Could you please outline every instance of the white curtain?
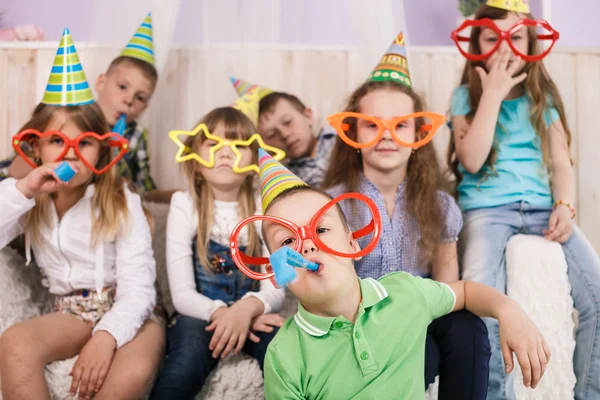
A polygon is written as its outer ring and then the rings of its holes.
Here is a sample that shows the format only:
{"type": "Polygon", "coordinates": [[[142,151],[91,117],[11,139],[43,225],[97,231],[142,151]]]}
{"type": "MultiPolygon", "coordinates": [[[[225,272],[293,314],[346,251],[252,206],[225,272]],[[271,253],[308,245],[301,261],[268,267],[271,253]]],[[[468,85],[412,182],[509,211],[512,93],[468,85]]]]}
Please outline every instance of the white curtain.
{"type": "Polygon", "coordinates": [[[179,12],[181,0],[129,0],[125,1],[119,0],[94,0],[93,5],[93,17],[90,22],[90,41],[102,46],[109,46],[118,48],[123,47],[133,35],[142,22],[148,12],[152,12],[155,59],[158,72],[162,71],[167,60],[168,52],[172,45],[175,28],[179,12]]]}

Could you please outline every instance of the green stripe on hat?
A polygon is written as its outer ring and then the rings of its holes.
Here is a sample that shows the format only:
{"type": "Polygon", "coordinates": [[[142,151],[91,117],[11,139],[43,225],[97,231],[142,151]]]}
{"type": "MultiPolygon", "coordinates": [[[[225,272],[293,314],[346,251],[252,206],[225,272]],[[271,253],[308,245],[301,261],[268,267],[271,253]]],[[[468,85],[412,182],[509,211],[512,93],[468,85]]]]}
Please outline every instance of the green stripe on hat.
{"type": "MultiPolygon", "coordinates": [[[[62,74],[56,73],[51,73],[50,77],[48,81],[48,84],[54,84],[52,85],[62,84],[64,83],[64,79],[62,74]]],[[[79,83],[86,82],[86,77],[84,72],[82,71],[72,72],[72,81],[69,83],[79,83]]]]}
{"type": "Polygon", "coordinates": [[[78,91],[49,92],[45,92],[42,103],[50,105],[65,106],[71,106],[88,104],[94,102],[90,89],[78,91]]]}

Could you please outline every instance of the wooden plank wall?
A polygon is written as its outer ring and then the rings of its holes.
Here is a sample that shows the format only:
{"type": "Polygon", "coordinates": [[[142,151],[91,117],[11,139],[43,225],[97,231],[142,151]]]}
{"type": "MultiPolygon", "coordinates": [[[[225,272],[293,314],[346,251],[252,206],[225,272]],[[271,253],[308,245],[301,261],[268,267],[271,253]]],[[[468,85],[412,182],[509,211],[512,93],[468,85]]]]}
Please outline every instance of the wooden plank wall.
{"type": "MultiPolygon", "coordinates": [[[[348,95],[365,78],[363,59],[352,49],[214,46],[193,48],[172,48],[165,68],[161,73],[156,93],[142,121],[150,130],[150,146],[153,175],[162,188],[184,187],[184,183],[174,162],[175,147],[167,139],[168,130],[189,128],[212,108],[233,103],[235,94],[227,78],[232,75],[278,90],[288,91],[297,95],[314,110],[318,121],[323,121],[328,115],[341,110],[348,95]]],[[[573,133],[572,155],[576,165],[577,185],[578,222],[597,250],[600,250],[600,180],[596,175],[600,170],[600,134],[597,129],[600,106],[600,49],[555,49],[545,62],[563,97],[570,126],[573,133]]],[[[16,133],[42,95],[55,52],[54,43],[33,44],[0,44],[0,157],[10,154],[10,136],[16,133]]],[[[409,51],[412,78],[417,91],[423,95],[430,110],[446,114],[448,110],[451,91],[456,86],[465,60],[451,47],[416,47],[409,51]]],[[[79,44],[78,49],[82,63],[91,84],[118,53],[118,49],[79,44]]],[[[444,128],[433,140],[441,158],[445,158],[449,132],[444,128]]]]}

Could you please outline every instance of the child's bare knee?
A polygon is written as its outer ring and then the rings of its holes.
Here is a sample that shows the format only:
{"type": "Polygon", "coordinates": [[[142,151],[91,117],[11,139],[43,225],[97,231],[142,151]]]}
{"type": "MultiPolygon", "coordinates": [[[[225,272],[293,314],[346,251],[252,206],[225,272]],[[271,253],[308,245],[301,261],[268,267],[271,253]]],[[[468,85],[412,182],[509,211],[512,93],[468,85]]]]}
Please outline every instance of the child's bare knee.
{"type": "Polygon", "coordinates": [[[41,362],[40,354],[36,351],[37,347],[35,343],[23,328],[18,325],[15,325],[4,332],[0,337],[0,357],[6,361],[30,364],[33,362],[41,362]]]}

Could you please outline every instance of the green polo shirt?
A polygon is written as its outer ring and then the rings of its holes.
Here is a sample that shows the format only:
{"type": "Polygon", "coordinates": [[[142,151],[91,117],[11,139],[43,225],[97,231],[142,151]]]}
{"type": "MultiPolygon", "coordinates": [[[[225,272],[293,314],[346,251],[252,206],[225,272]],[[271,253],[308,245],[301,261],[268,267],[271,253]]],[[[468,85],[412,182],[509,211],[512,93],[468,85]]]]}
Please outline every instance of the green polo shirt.
{"type": "Polygon", "coordinates": [[[264,367],[266,400],[295,399],[379,399],[423,399],[425,394],[424,371],[425,343],[427,328],[431,321],[452,311],[455,303],[455,294],[447,285],[401,272],[384,275],[378,281],[371,278],[359,279],[362,295],[362,301],[354,324],[342,316],[336,318],[319,316],[308,313],[300,303],[298,313],[284,324],[268,347],[264,367]]]}

